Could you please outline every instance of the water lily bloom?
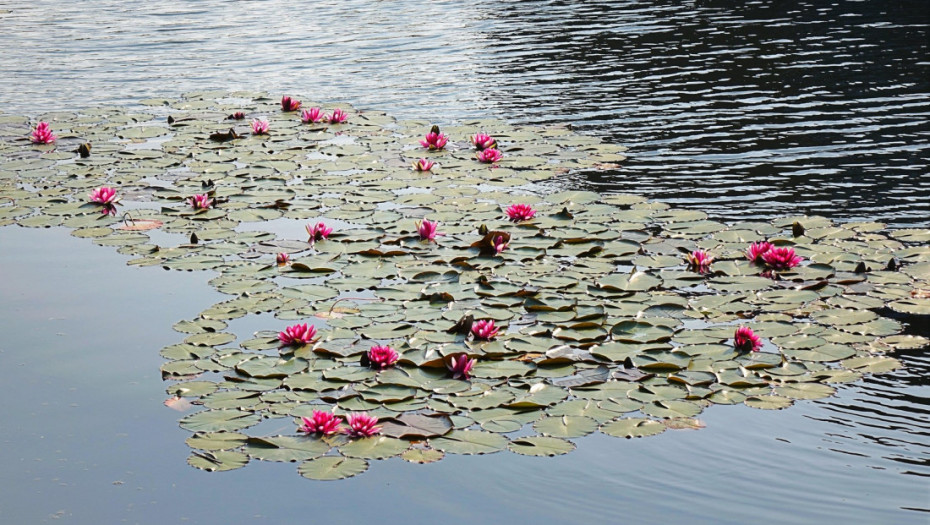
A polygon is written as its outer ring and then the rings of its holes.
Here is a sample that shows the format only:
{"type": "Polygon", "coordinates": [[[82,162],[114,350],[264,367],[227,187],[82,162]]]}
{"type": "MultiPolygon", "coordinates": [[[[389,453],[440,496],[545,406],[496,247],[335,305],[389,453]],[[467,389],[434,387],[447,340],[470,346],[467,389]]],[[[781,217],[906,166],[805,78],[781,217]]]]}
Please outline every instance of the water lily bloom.
{"type": "Polygon", "coordinates": [[[394,365],[399,358],[398,353],[392,348],[388,346],[381,346],[375,345],[370,348],[367,355],[369,361],[372,368],[384,369],[394,365]]]}
{"type": "Polygon", "coordinates": [[[420,141],[422,146],[430,150],[442,150],[449,140],[444,134],[434,131],[432,131],[425,135],[424,139],[420,141]]]}
{"type": "Polygon", "coordinates": [[[762,256],[774,247],[772,244],[766,241],[755,243],[751,243],[746,251],[746,255],[749,261],[755,263],[760,263],[763,261],[762,256]]]}
{"type": "Polygon", "coordinates": [[[348,116],[346,112],[338,108],[333,110],[332,114],[325,118],[327,121],[333,124],[343,123],[347,120],[348,116]]]}
{"type": "Polygon", "coordinates": [[[241,111],[238,111],[233,113],[230,117],[235,120],[242,120],[245,118],[245,114],[241,111]]]}
{"type": "Polygon", "coordinates": [[[317,333],[314,325],[302,324],[297,324],[287,327],[284,331],[279,332],[278,339],[284,345],[299,345],[313,343],[317,333]]]}
{"type": "Polygon", "coordinates": [[[311,107],[313,108],[306,109],[301,112],[301,120],[305,123],[316,123],[321,121],[324,119],[324,115],[320,107],[311,107]]]}
{"type": "Polygon", "coordinates": [[[701,274],[709,273],[713,258],[708,254],[701,250],[696,250],[687,255],[687,262],[691,270],[701,274]]]}
{"type": "Polygon", "coordinates": [[[430,171],[435,164],[434,162],[427,159],[422,158],[415,162],[414,165],[415,170],[421,172],[425,172],[430,171]]]}
{"type": "Polygon", "coordinates": [[[477,155],[478,160],[485,163],[493,163],[498,161],[503,158],[503,154],[498,150],[494,148],[490,148],[479,151],[477,155]]]}
{"type": "Polygon", "coordinates": [[[779,248],[773,248],[766,252],[761,256],[764,263],[773,269],[779,271],[790,269],[800,264],[802,258],[796,255],[792,248],[783,247],[779,248]]]}
{"type": "Polygon", "coordinates": [[[378,418],[370,415],[366,412],[360,413],[352,413],[347,416],[348,423],[350,427],[348,434],[353,437],[369,437],[381,433],[381,427],[377,427],[378,418]]]}
{"type": "Polygon", "coordinates": [[[89,196],[91,202],[102,205],[111,205],[116,203],[117,199],[115,189],[106,186],[95,189],[89,196]]]}
{"type": "Polygon", "coordinates": [[[505,243],[503,236],[497,235],[494,240],[493,244],[496,254],[499,254],[510,246],[506,241],[505,243]]]}
{"type": "Polygon", "coordinates": [[[192,197],[186,202],[194,208],[192,209],[196,210],[209,209],[213,204],[213,200],[209,198],[208,194],[197,194],[192,197]]]}
{"type": "Polygon", "coordinates": [[[469,379],[469,373],[477,361],[475,358],[470,359],[466,354],[463,353],[456,356],[452,356],[449,361],[447,367],[452,374],[454,379],[469,379]]]}
{"type": "Polygon", "coordinates": [[[483,150],[495,148],[497,144],[495,139],[488,135],[482,133],[478,133],[471,138],[471,141],[475,148],[479,150],[483,150]]]}
{"type": "Polygon", "coordinates": [[[435,241],[435,237],[446,235],[442,233],[437,232],[438,222],[435,222],[424,219],[423,221],[417,221],[416,224],[420,238],[420,240],[429,241],[435,241]]]}
{"type": "Polygon", "coordinates": [[[749,327],[741,326],[735,331],[734,338],[734,346],[738,352],[758,352],[761,346],[761,338],[755,334],[753,332],[749,327]]]}
{"type": "Polygon", "coordinates": [[[282,96],[281,102],[282,110],[287,112],[294,111],[300,108],[301,102],[288,96],[282,96]]]}
{"type": "Polygon", "coordinates": [[[314,225],[308,224],[305,227],[310,237],[309,241],[311,244],[317,241],[326,239],[332,232],[332,228],[327,227],[322,221],[314,225]]]}
{"type": "Polygon", "coordinates": [[[486,340],[491,340],[498,334],[498,327],[495,326],[494,320],[479,320],[472,323],[471,331],[475,339],[486,340]]]}
{"type": "Polygon", "coordinates": [[[298,430],[309,434],[314,434],[329,435],[342,432],[344,430],[340,428],[341,422],[341,418],[330,412],[327,412],[314,410],[311,418],[302,417],[302,424],[298,430]]]}
{"type": "Polygon", "coordinates": [[[53,133],[48,123],[40,121],[31,135],[31,142],[38,144],[48,144],[54,142],[57,138],[53,133]]]}
{"type": "Polygon", "coordinates": [[[277,254],[276,258],[276,262],[279,264],[285,264],[289,262],[290,258],[288,253],[287,253],[282,252],[277,254]]]}
{"type": "Polygon", "coordinates": [[[268,133],[269,128],[269,124],[267,121],[259,120],[255,120],[251,123],[252,133],[254,135],[263,135],[268,133]]]}
{"type": "Polygon", "coordinates": [[[529,220],[535,216],[536,212],[531,206],[524,204],[514,204],[506,209],[506,213],[511,221],[518,222],[529,220]]]}

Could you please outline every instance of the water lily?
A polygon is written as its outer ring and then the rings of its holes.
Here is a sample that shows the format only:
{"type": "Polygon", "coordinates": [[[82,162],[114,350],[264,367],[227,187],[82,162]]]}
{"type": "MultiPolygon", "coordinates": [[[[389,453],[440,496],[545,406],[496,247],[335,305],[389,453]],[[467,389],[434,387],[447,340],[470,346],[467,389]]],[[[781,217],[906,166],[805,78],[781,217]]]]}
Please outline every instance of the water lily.
{"type": "Polygon", "coordinates": [[[308,224],[305,227],[310,237],[308,242],[312,243],[326,239],[331,232],[332,234],[333,229],[326,226],[322,221],[314,225],[308,224]]]}
{"type": "Polygon", "coordinates": [[[425,135],[424,139],[420,141],[422,146],[430,150],[442,150],[449,140],[445,135],[437,131],[431,131],[425,135]]]}
{"type": "Polygon", "coordinates": [[[48,144],[54,142],[57,138],[53,133],[48,123],[40,121],[31,135],[31,142],[38,144],[48,144]]]}
{"type": "Polygon", "coordinates": [[[302,324],[296,324],[288,327],[283,331],[279,332],[278,339],[284,345],[297,345],[308,344],[313,342],[317,334],[315,327],[306,323],[302,324]]]}
{"type": "Polygon", "coordinates": [[[307,123],[316,123],[321,121],[325,118],[321,107],[313,107],[312,108],[306,109],[301,112],[301,118],[302,122],[307,123]]]}
{"type": "Polygon", "coordinates": [[[491,340],[498,334],[498,327],[495,326],[494,320],[479,320],[472,323],[471,332],[476,340],[491,340]]]}
{"type": "Polygon", "coordinates": [[[251,124],[252,132],[253,135],[263,135],[268,133],[269,127],[269,122],[255,119],[251,124]]]}
{"type": "Polygon", "coordinates": [[[471,141],[475,148],[479,150],[483,150],[496,148],[497,143],[495,139],[488,135],[483,133],[479,133],[471,137],[471,141]]]}
{"type": "Polygon", "coordinates": [[[446,235],[442,233],[437,232],[438,222],[435,222],[424,219],[423,221],[417,221],[416,224],[420,238],[420,240],[427,241],[435,241],[435,237],[446,235]]]}
{"type": "Polygon", "coordinates": [[[281,265],[287,264],[289,262],[290,258],[289,254],[284,252],[282,252],[277,254],[276,258],[276,262],[281,265]]]}
{"type": "Polygon", "coordinates": [[[493,243],[494,249],[496,254],[500,254],[503,251],[509,247],[509,243],[505,242],[503,236],[498,235],[494,238],[493,243]]]}
{"type": "Polygon", "coordinates": [[[381,432],[381,427],[377,427],[378,418],[370,415],[365,411],[360,413],[352,413],[347,416],[348,423],[350,427],[348,434],[353,437],[371,437],[381,432]]]}
{"type": "Polygon", "coordinates": [[[245,114],[241,111],[237,111],[230,115],[229,119],[230,118],[234,120],[242,120],[245,118],[245,114]]]}
{"type": "Polygon", "coordinates": [[[766,241],[755,243],[751,243],[746,251],[746,255],[749,261],[753,263],[759,263],[763,262],[762,256],[774,247],[772,244],[766,241]]]}
{"type": "Polygon", "coordinates": [[[526,204],[514,204],[506,209],[506,213],[511,221],[516,222],[520,222],[532,219],[535,216],[536,212],[532,207],[526,204]]]}
{"type": "Polygon", "coordinates": [[[301,102],[288,96],[283,96],[281,100],[281,104],[282,110],[287,112],[294,111],[300,108],[301,102]]]}
{"type": "Polygon", "coordinates": [[[734,336],[734,346],[738,352],[758,352],[761,347],[761,338],[755,334],[749,327],[741,326],[736,329],[734,336]]]}
{"type": "Polygon", "coordinates": [[[111,205],[117,202],[116,190],[112,188],[104,186],[96,189],[89,195],[91,202],[102,205],[111,205]]]}
{"type": "Polygon", "coordinates": [[[416,171],[421,172],[425,172],[429,171],[433,168],[435,164],[434,162],[424,158],[422,158],[417,161],[413,165],[416,171]]]}
{"type": "Polygon", "coordinates": [[[348,116],[346,112],[338,108],[333,110],[332,114],[326,118],[327,121],[333,124],[343,123],[347,120],[348,116]]]}
{"type": "Polygon", "coordinates": [[[332,435],[344,431],[340,427],[342,421],[340,417],[328,412],[314,410],[311,418],[302,417],[302,424],[298,430],[305,433],[310,434],[332,435]]]}
{"type": "Polygon", "coordinates": [[[367,355],[371,367],[375,368],[384,369],[389,367],[396,363],[399,358],[398,353],[392,348],[388,346],[381,346],[375,345],[370,348],[367,355]]]}
{"type": "Polygon", "coordinates": [[[798,265],[802,262],[802,258],[796,255],[792,248],[782,247],[780,248],[773,248],[766,252],[761,256],[764,263],[776,271],[783,271],[794,267],[798,265]]]}
{"type": "Polygon", "coordinates": [[[686,256],[687,262],[690,269],[700,274],[704,274],[709,272],[713,259],[710,255],[702,250],[696,250],[686,256]]]}
{"type": "Polygon", "coordinates": [[[503,158],[503,154],[498,150],[494,148],[490,148],[479,151],[476,156],[479,161],[486,163],[493,163],[498,161],[503,158]]]}
{"type": "Polygon", "coordinates": [[[210,199],[208,194],[198,194],[188,199],[187,203],[192,206],[194,210],[200,210],[209,209],[213,205],[214,201],[210,199]]]}
{"type": "Polygon", "coordinates": [[[474,357],[470,359],[464,352],[456,356],[452,356],[447,364],[447,368],[452,372],[453,379],[469,379],[469,373],[477,361],[474,357]]]}

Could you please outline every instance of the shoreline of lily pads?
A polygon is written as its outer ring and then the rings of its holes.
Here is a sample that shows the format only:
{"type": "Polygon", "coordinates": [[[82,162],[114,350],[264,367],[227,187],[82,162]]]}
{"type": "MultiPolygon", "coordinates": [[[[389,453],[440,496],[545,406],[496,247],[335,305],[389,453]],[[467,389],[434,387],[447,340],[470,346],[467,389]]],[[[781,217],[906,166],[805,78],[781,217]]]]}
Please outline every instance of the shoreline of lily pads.
{"type": "Polygon", "coordinates": [[[625,438],[655,435],[669,428],[700,428],[699,413],[712,404],[741,404],[762,409],[784,409],[798,400],[828,398],[839,384],[901,366],[891,353],[928,346],[927,338],[902,334],[902,322],[875,312],[926,318],[930,311],[930,230],[889,230],[874,221],[837,224],[821,217],[787,217],[769,222],[724,223],[637,196],[561,190],[543,184],[575,171],[610,168],[623,160],[623,149],[561,127],[520,127],[493,120],[470,121],[436,130],[426,121],[398,121],[381,112],[360,112],[345,104],[320,106],[315,118],[302,119],[300,108],[263,94],[213,93],[150,101],[154,114],[102,110],[43,116],[57,136],[49,145],[30,144],[28,119],[0,114],[0,225],[73,228],[72,234],[134,257],[128,264],[216,272],[209,285],[231,297],[174,326],[184,339],[161,350],[168,394],[206,407],[180,420],[192,432],[190,465],[206,470],[231,470],[254,460],[299,461],[298,473],[312,479],[338,479],[364,472],[370,460],[398,456],[417,462],[439,461],[445,453],[478,454],[505,450],[549,457],[574,450],[572,439],[596,432],[625,438]],[[345,414],[365,412],[381,419],[383,434],[366,437],[296,435],[299,421],[316,411],[345,414]],[[748,245],[765,241],[798,254],[800,265],[771,272],[745,257],[748,245]],[[245,430],[269,418],[293,418],[294,435],[252,436],[245,430]],[[312,324],[318,337],[283,347],[278,333],[292,322],[312,324]],[[741,352],[731,343],[737,326],[747,326],[762,339],[760,352],[741,352]],[[267,330],[247,335],[227,331],[231,321],[255,315],[266,316],[267,330]],[[398,356],[390,366],[374,370],[364,359],[372,345],[390,346],[398,356]],[[494,321],[499,329],[492,338],[477,338],[459,325],[466,319],[494,321]],[[449,377],[449,359],[463,355],[476,362],[465,377],[449,377]],[[713,259],[700,272],[687,262],[698,251],[713,259]],[[275,224],[274,231],[240,231],[245,224],[275,224]],[[485,138],[492,139],[498,155],[482,155],[485,138]],[[520,205],[520,222],[509,221],[508,209],[520,205]],[[425,241],[421,228],[424,222],[437,224],[425,241]],[[333,231],[318,237],[318,224],[333,231]]]}

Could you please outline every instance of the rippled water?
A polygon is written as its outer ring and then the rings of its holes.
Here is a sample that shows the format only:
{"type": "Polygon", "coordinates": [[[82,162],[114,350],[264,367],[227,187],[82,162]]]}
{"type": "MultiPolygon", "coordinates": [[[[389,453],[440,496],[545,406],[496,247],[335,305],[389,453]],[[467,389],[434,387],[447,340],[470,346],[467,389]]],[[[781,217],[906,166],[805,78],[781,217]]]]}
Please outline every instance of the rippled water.
{"type": "MultiPolygon", "coordinates": [[[[837,1],[829,5],[813,2],[632,1],[624,2],[424,2],[356,0],[328,3],[199,1],[195,2],[97,0],[75,3],[41,0],[0,6],[0,111],[38,116],[47,111],[102,105],[130,106],[147,97],[173,97],[188,90],[241,89],[301,94],[438,122],[488,115],[531,124],[563,122],[630,147],[630,158],[617,170],[578,174],[568,184],[605,191],[634,192],[729,219],[816,212],[838,220],[877,219],[897,225],[930,226],[930,15],[923,2],[837,1]]],[[[332,521],[351,516],[364,520],[409,521],[398,500],[449,523],[492,521],[581,522],[613,515],[637,521],[744,523],[761,511],[770,522],[925,523],[930,502],[930,360],[926,348],[898,355],[907,368],[840,388],[838,396],[773,413],[730,407],[706,411],[707,429],[630,442],[589,436],[567,457],[533,461],[503,453],[487,458],[449,458],[433,466],[412,467],[395,460],[346,484],[312,484],[296,477],[291,466],[254,466],[246,472],[207,475],[189,468],[177,414],[160,406],[163,394],[156,349],[176,339],[169,326],[210,304],[208,287],[197,288],[172,273],[151,281],[104,249],[93,248],[61,267],[85,242],[54,233],[0,229],[3,334],[0,350],[4,403],[0,430],[3,494],[0,498],[0,521],[21,524],[68,516],[75,522],[277,521],[305,513],[332,521]],[[122,307],[140,295],[160,297],[159,292],[180,295],[132,308],[122,307]],[[45,267],[23,258],[32,252],[50,256],[45,267]],[[57,281],[40,276],[58,270],[67,278],[57,281]],[[73,271],[88,280],[78,288],[73,271]]]]}
{"type": "Polygon", "coordinates": [[[99,104],[129,104],[147,97],[175,96],[194,89],[244,89],[309,94],[322,101],[343,100],[405,117],[445,121],[488,114],[525,123],[571,122],[585,131],[631,147],[630,158],[619,170],[581,174],[570,183],[606,191],[635,192],[730,219],[771,217],[791,213],[823,214],[841,220],[880,220],[899,225],[930,226],[930,14],[924,1],[744,2],[659,0],[653,1],[517,1],[428,2],[352,0],[298,5],[281,0],[257,2],[195,2],[100,0],[77,3],[43,0],[0,6],[0,109],[36,115],[48,109],[72,109],[99,104]]]}

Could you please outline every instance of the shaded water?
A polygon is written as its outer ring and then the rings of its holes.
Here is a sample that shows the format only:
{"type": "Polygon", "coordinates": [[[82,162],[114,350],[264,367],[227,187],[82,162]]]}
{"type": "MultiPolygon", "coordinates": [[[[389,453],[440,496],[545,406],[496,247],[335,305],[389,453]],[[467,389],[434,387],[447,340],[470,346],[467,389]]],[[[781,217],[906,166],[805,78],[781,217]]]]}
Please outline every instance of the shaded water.
{"type": "MultiPolygon", "coordinates": [[[[801,402],[787,410],[772,412],[740,406],[711,406],[700,416],[708,427],[698,431],[669,431],[656,437],[628,440],[596,435],[578,439],[575,452],[556,458],[530,458],[506,452],[485,456],[449,456],[434,465],[412,465],[397,458],[379,462],[361,476],[339,482],[312,482],[298,476],[293,465],[256,463],[237,471],[210,474],[186,466],[188,432],[176,426],[180,413],[164,408],[165,386],[159,375],[160,358],[154,349],[177,340],[171,325],[178,319],[190,317],[220,298],[205,283],[204,274],[125,266],[123,257],[61,231],[0,227],[0,332],[0,393],[6,401],[0,405],[0,523],[282,523],[310,517],[321,522],[405,523],[431,521],[455,524],[522,522],[552,524],[612,521],[735,524],[756,521],[786,523],[926,523],[928,484],[926,411],[927,387],[908,378],[927,372],[927,360],[903,356],[910,369],[840,388],[837,397],[820,402],[801,402]],[[911,398],[888,402],[889,388],[873,387],[876,380],[911,398]]],[[[293,432],[291,421],[278,419],[282,432],[293,432]]]]}
{"type": "MultiPolygon", "coordinates": [[[[487,115],[532,124],[565,122],[631,148],[630,159],[615,171],[580,174],[567,183],[607,191],[635,192],[726,218],[764,218],[800,212],[828,215],[836,220],[879,219],[898,225],[930,225],[930,70],[927,11],[921,2],[838,2],[834,4],[759,2],[384,2],[353,0],[294,9],[294,2],[129,2],[117,0],[70,3],[44,0],[0,5],[0,111],[38,116],[45,111],[104,104],[131,105],[143,99],[202,89],[242,89],[309,94],[321,101],[343,100],[403,117],[442,121],[487,115]]],[[[709,428],[631,441],[594,436],[578,440],[579,449],[564,458],[532,459],[504,453],[486,457],[449,457],[435,465],[417,466],[390,459],[357,479],[325,485],[297,478],[292,465],[254,465],[243,471],[211,475],[189,468],[177,413],[164,407],[157,349],[178,339],[171,325],[216,302],[204,275],[124,267],[122,258],[61,232],[0,228],[0,361],[2,480],[0,522],[31,523],[61,517],[75,523],[278,522],[299,517],[407,522],[419,516],[454,523],[513,521],[582,522],[616,516],[635,521],[741,523],[754,519],[785,522],[925,523],[930,505],[930,362],[925,349],[898,356],[908,368],[840,388],[837,397],[772,413],[741,407],[712,407],[701,416],[709,428]]]]}
{"type": "Polygon", "coordinates": [[[364,109],[382,109],[400,117],[445,120],[489,115],[530,124],[565,122],[631,148],[630,158],[619,170],[584,174],[570,182],[576,186],[635,193],[707,211],[719,218],[767,218],[796,213],[822,214],[841,220],[879,220],[901,225],[930,225],[930,12],[922,0],[809,2],[636,0],[579,2],[559,1],[386,2],[355,0],[297,5],[287,1],[181,3],[156,0],[140,5],[122,0],[96,0],[75,5],[51,0],[0,4],[0,110],[30,114],[102,104],[129,104],[147,97],[171,97],[195,89],[245,89],[308,94],[318,100],[346,100],[364,109]]]}

